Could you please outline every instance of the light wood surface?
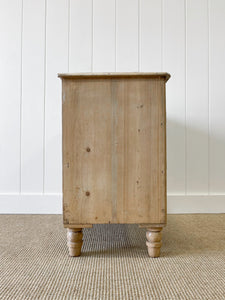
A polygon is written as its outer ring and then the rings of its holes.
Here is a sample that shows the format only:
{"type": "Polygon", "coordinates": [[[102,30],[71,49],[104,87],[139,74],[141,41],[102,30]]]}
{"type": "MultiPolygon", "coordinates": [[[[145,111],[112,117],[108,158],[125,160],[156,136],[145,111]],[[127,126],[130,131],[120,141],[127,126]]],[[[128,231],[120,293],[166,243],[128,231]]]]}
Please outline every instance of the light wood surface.
{"type": "Polygon", "coordinates": [[[160,250],[162,243],[161,238],[162,240],[162,235],[161,233],[162,227],[149,227],[146,233],[146,237],[147,239],[146,244],[148,249],[148,253],[150,257],[159,257],[160,255],[160,250]]]}
{"type": "Polygon", "coordinates": [[[69,251],[69,255],[72,256],[80,256],[81,252],[82,244],[83,244],[82,237],[83,237],[82,228],[75,228],[77,229],[68,228],[67,231],[67,243],[69,251]]]}
{"type": "Polygon", "coordinates": [[[165,82],[170,78],[170,74],[169,73],[161,72],[156,73],[144,72],[114,72],[94,73],[90,72],[88,73],[60,73],[59,72],[58,77],[62,78],[73,79],[98,79],[103,78],[107,79],[112,78],[121,78],[119,79],[128,78],[148,78],[152,79],[154,78],[163,79],[166,81],[165,82]]]}
{"type": "MultiPolygon", "coordinates": [[[[64,226],[71,229],[89,227],[93,224],[112,223],[136,223],[149,228],[160,226],[161,229],[166,223],[166,122],[165,83],[170,75],[166,73],[107,73],[91,74],[60,74],[63,84],[62,104],[63,126],[63,208],[64,226]]],[[[154,246],[153,252],[157,251],[154,246]]]]}

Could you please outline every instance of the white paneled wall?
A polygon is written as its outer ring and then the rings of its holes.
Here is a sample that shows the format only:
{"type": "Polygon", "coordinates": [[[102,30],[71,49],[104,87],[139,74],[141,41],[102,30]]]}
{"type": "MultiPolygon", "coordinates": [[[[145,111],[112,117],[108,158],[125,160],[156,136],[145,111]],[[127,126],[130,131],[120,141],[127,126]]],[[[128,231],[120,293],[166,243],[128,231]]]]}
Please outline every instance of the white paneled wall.
{"type": "Polygon", "coordinates": [[[165,71],[170,73],[172,77],[167,84],[167,135],[168,165],[168,211],[176,213],[199,212],[225,212],[225,85],[224,80],[225,58],[225,0],[38,0],[0,0],[0,139],[0,213],[61,213],[61,187],[61,83],[56,74],[62,72],[108,72],[133,71],[154,72],[165,71]]]}
{"type": "Polygon", "coordinates": [[[162,16],[163,20],[162,47],[163,55],[161,59],[163,63],[163,70],[167,70],[171,73],[171,78],[167,85],[167,155],[168,177],[167,181],[168,185],[168,192],[175,194],[182,195],[186,194],[186,134],[185,130],[186,126],[186,47],[186,10],[185,1],[175,0],[163,1],[163,12],[162,16]]]}

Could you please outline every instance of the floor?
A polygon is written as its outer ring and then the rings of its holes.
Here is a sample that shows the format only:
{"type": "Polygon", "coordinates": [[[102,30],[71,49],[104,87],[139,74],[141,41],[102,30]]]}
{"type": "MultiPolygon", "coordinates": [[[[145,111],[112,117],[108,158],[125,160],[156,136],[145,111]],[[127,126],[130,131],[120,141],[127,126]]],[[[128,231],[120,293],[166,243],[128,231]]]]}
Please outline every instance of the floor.
{"type": "Polygon", "coordinates": [[[216,214],[214,215],[168,215],[168,226],[163,231],[163,244],[160,258],[152,259],[148,257],[145,241],[145,229],[141,229],[136,225],[96,225],[91,229],[84,229],[84,243],[82,249],[82,256],[77,258],[69,258],[66,243],[66,231],[62,225],[62,215],[0,215],[0,299],[107,299],[180,299],[225,300],[225,214],[216,214]]]}

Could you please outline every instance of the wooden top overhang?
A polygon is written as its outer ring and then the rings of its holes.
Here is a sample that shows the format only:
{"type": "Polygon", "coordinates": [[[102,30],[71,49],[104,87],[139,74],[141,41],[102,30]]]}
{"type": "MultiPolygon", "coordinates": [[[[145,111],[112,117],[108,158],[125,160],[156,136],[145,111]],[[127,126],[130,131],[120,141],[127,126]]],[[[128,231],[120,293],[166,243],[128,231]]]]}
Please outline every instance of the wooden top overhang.
{"type": "Polygon", "coordinates": [[[86,79],[84,78],[92,79],[115,78],[115,79],[118,78],[164,78],[165,82],[170,78],[170,74],[168,73],[163,72],[155,73],[132,72],[121,73],[117,72],[113,72],[111,73],[60,73],[59,72],[58,77],[66,79],[86,79]]]}

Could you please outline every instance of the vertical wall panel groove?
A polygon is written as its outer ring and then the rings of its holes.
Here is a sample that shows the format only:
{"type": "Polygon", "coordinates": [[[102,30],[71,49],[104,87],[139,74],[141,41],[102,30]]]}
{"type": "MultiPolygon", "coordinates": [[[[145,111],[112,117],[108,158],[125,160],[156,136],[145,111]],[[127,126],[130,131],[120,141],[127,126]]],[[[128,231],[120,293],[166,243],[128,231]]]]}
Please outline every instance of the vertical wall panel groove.
{"type": "Polygon", "coordinates": [[[138,0],[138,71],[140,71],[140,55],[141,57],[140,48],[141,32],[140,24],[141,22],[141,17],[140,13],[141,7],[140,8],[141,4],[141,0],[138,0]]]}
{"type": "Polygon", "coordinates": [[[225,194],[225,120],[224,114],[225,110],[225,90],[224,77],[225,55],[225,37],[224,33],[225,23],[225,2],[222,0],[213,0],[210,4],[210,54],[210,85],[211,103],[210,107],[211,111],[210,116],[211,121],[210,152],[210,184],[211,194],[225,194]]]}
{"type": "Polygon", "coordinates": [[[61,82],[59,78],[57,78],[57,73],[62,72],[68,72],[68,34],[69,28],[68,24],[69,14],[69,1],[61,0],[47,0],[46,29],[46,64],[45,71],[46,75],[45,104],[45,130],[44,139],[45,143],[44,152],[44,159],[45,163],[44,170],[44,192],[48,193],[61,192],[62,179],[61,176],[62,171],[61,148],[62,148],[61,141],[61,82]],[[57,31],[57,40],[54,36],[57,31]]]}
{"type": "Polygon", "coordinates": [[[115,70],[115,54],[114,50],[115,42],[115,0],[107,0],[109,1],[101,0],[94,0],[93,15],[94,16],[93,23],[93,72],[111,72],[115,70]]]}
{"type": "Polygon", "coordinates": [[[186,178],[187,194],[208,194],[208,112],[208,5],[206,0],[188,0],[187,5],[187,86],[186,127],[187,140],[186,149],[187,153],[186,170],[187,177],[186,178]]]}
{"type": "Polygon", "coordinates": [[[132,71],[130,72],[138,71],[138,0],[121,0],[117,2],[117,12],[116,10],[117,18],[117,22],[116,26],[117,34],[117,39],[116,43],[117,47],[117,71],[120,72],[126,71],[127,72],[132,71]]]}
{"type": "Polygon", "coordinates": [[[22,60],[22,114],[22,124],[21,147],[22,151],[21,192],[43,192],[43,149],[44,113],[44,77],[45,67],[44,63],[45,39],[45,0],[38,1],[32,0],[24,0],[23,5],[23,37],[22,60]]]}
{"type": "Polygon", "coordinates": [[[94,0],[92,0],[91,7],[91,72],[93,72],[93,64],[94,66],[93,57],[93,48],[94,40],[93,42],[94,36],[94,32],[93,34],[94,27],[93,22],[94,24],[94,0]]]}
{"type": "Polygon", "coordinates": [[[210,126],[211,128],[210,122],[211,122],[210,118],[211,110],[211,106],[210,87],[211,83],[210,74],[211,73],[210,66],[210,55],[211,57],[210,44],[211,40],[210,29],[211,25],[210,24],[210,0],[207,1],[208,7],[208,29],[207,27],[208,31],[208,151],[207,149],[208,153],[208,195],[210,195],[211,191],[210,180],[210,176],[211,172],[210,167],[210,139],[211,133],[210,126]]]}
{"type": "Polygon", "coordinates": [[[92,27],[93,19],[92,21],[93,7],[93,0],[70,0],[70,34],[69,65],[69,72],[88,72],[92,71],[92,54],[93,48],[92,43],[93,43],[92,39],[93,31],[92,27]]]}
{"type": "Polygon", "coordinates": [[[163,48],[164,50],[164,0],[161,0],[161,71],[163,71],[164,61],[163,52],[164,54],[163,48]]]}
{"type": "Polygon", "coordinates": [[[184,124],[185,128],[185,154],[184,152],[185,158],[184,168],[185,178],[185,182],[184,186],[185,190],[184,189],[184,194],[187,195],[187,0],[183,0],[185,1],[185,8],[184,12],[185,16],[184,19],[185,17],[185,126],[184,124]]]}
{"type": "Polygon", "coordinates": [[[162,48],[162,22],[161,20],[162,16],[161,5],[161,1],[155,0],[140,0],[140,50],[139,48],[140,54],[140,70],[144,72],[156,72],[161,70],[161,62],[162,56],[161,58],[162,48]]]}
{"type": "Polygon", "coordinates": [[[22,188],[22,55],[23,57],[22,52],[23,44],[22,46],[23,36],[23,0],[21,0],[21,19],[20,36],[21,41],[20,56],[20,126],[19,141],[20,145],[19,146],[19,191],[21,194],[22,188]]]}
{"type": "Polygon", "coordinates": [[[45,26],[44,31],[44,94],[43,99],[44,97],[43,112],[43,116],[44,120],[43,125],[43,194],[45,191],[45,154],[46,142],[45,138],[46,134],[46,97],[46,31],[47,23],[46,25],[47,15],[47,0],[45,0],[45,11],[44,22],[45,26]]]}
{"type": "Polygon", "coordinates": [[[167,159],[168,177],[167,181],[168,183],[168,194],[185,194],[185,114],[185,105],[186,101],[185,96],[185,0],[171,0],[164,2],[164,41],[163,45],[164,49],[164,71],[171,73],[171,77],[167,84],[167,159]]]}
{"type": "Polygon", "coordinates": [[[117,69],[117,56],[116,52],[117,46],[117,34],[116,30],[117,18],[117,0],[115,0],[115,43],[114,47],[115,63],[114,70],[116,73],[117,69]]]}
{"type": "Polygon", "coordinates": [[[70,2],[72,0],[67,0],[68,2],[68,13],[67,11],[68,19],[68,23],[67,21],[68,27],[68,36],[67,34],[68,43],[67,56],[68,54],[67,59],[67,64],[68,64],[67,68],[67,72],[71,71],[69,70],[70,62],[70,37],[71,39],[70,34],[70,13],[71,15],[70,10],[71,5],[70,2]]]}

